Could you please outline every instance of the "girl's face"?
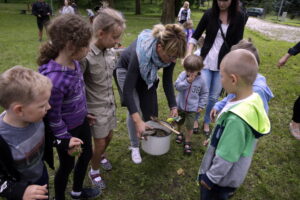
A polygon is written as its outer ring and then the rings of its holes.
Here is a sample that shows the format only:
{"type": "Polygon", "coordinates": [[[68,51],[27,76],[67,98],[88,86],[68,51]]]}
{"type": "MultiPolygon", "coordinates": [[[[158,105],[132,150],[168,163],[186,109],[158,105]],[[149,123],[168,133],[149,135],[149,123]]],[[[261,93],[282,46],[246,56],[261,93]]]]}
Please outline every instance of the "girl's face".
{"type": "Polygon", "coordinates": [[[227,11],[231,4],[232,0],[217,0],[217,1],[220,11],[227,11]]]}
{"type": "Polygon", "coordinates": [[[112,48],[116,46],[116,44],[119,44],[121,40],[122,32],[123,34],[123,29],[120,27],[116,28],[114,29],[116,30],[104,31],[100,30],[98,35],[98,39],[96,43],[96,47],[97,46],[102,49],[108,48],[112,48]]]}

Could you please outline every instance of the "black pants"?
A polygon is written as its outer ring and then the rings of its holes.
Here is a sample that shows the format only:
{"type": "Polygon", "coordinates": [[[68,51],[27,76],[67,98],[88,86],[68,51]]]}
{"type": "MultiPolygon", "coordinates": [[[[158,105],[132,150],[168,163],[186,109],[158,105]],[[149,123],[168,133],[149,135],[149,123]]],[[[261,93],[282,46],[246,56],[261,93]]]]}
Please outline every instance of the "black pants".
{"type": "Polygon", "coordinates": [[[221,187],[216,185],[210,190],[202,186],[200,188],[201,195],[200,196],[200,200],[227,200],[230,196],[236,189],[237,188],[225,187],[221,187]]]}
{"type": "Polygon", "coordinates": [[[91,134],[89,125],[87,119],[86,119],[83,124],[69,131],[71,135],[80,139],[83,141],[83,145],[81,145],[82,151],[81,155],[78,158],[77,162],[75,163],[75,157],[70,156],[67,151],[57,148],[58,155],[59,157],[60,165],[55,175],[54,186],[55,184],[55,200],[65,200],[65,192],[68,181],[69,175],[74,167],[73,186],[73,191],[78,192],[82,191],[82,187],[83,183],[86,173],[89,162],[92,156],[92,151],[91,134]],[[75,168],[74,165],[75,164],[75,168]]]}
{"type": "Polygon", "coordinates": [[[300,123],[300,95],[295,102],[294,104],[293,111],[293,115],[292,120],[297,123],[300,123]]]}

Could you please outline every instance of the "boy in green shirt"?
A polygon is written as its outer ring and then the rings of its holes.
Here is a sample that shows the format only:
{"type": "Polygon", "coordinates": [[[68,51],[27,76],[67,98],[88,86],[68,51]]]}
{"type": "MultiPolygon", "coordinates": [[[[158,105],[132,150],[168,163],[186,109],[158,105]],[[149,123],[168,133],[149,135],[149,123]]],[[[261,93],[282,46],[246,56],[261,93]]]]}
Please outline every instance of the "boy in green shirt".
{"type": "Polygon", "coordinates": [[[243,182],[245,178],[251,163],[257,140],[261,136],[268,134],[270,131],[270,122],[263,106],[263,102],[258,94],[253,92],[252,85],[257,75],[258,65],[254,55],[248,51],[243,49],[239,49],[230,52],[224,58],[221,63],[220,68],[221,79],[223,88],[229,93],[233,93],[237,96],[228,102],[218,116],[217,122],[212,134],[210,144],[203,158],[199,171],[198,179],[201,185],[201,200],[220,199],[228,199],[230,193],[234,192],[243,182]]]}

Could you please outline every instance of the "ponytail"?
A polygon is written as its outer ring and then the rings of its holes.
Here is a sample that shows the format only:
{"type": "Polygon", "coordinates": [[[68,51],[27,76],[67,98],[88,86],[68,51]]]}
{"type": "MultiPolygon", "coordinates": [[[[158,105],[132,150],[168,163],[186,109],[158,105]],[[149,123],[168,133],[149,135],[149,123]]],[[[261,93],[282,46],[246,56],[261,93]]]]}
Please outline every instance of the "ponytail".
{"type": "Polygon", "coordinates": [[[48,42],[43,44],[40,49],[40,54],[37,60],[37,64],[40,66],[47,63],[52,59],[54,59],[58,56],[59,50],[59,49],[54,47],[49,40],[48,42]]]}

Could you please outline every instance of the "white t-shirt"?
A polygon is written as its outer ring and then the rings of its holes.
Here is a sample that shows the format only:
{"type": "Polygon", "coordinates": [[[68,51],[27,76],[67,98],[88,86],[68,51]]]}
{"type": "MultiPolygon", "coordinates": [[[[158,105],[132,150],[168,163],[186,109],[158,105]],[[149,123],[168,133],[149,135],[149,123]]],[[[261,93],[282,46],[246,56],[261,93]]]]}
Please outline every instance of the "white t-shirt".
{"type": "Polygon", "coordinates": [[[61,14],[75,14],[74,8],[71,6],[64,6],[61,11],[61,14]]]}
{"type": "MultiPolygon", "coordinates": [[[[218,58],[220,49],[224,42],[223,37],[222,37],[220,29],[218,31],[212,47],[211,48],[204,61],[204,69],[208,69],[214,71],[219,71],[218,66],[218,58]]],[[[229,24],[221,24],[221,27],[223,31],[225,38],[229,24]]]]}

